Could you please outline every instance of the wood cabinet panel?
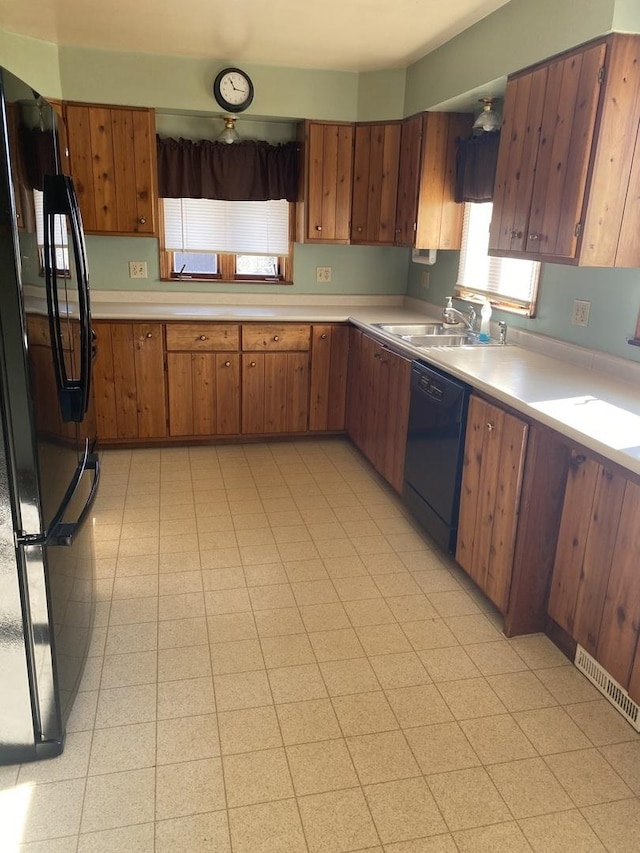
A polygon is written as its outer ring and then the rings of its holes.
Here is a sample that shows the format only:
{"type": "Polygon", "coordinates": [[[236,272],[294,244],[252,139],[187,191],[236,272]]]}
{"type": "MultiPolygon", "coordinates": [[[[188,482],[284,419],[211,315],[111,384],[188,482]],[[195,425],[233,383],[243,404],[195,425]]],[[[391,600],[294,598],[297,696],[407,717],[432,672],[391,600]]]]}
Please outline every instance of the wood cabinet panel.
{"type": "Polygon", "coordinates": [[[234,435],[240,433],[240,382],[239,355],[235,353],[171,352],[167,355],[169,410],[169,433],[173,436],[205,436],[234,435]]]}
{"type": "Polygon", "coordinates": [[[355,131],[355,138],[351,230],[351,242],[387,245],[393,245],[395,237],[395,225],[400,149],[401,125],[397,122],[383,124],[357,124],[355,131]]]}
{"type": "Polygon", "coordinates": [[[156,177],[155,124],[154,111],[134,108],[66,103],[64,108],[69,150],[69,164],[77,192],[85,229],[88,233],[154,235],[156,231],[156,177]]]}
{"type": "Polygon", "coordinates": [[[234,351],[239,349],[240,334],[238,326],[231,324],[213,324],[209,323],[199,324],[185,323],[187,324],[166,324],[166,342],[168,351],[234,351]]]}
{"type": "Polygon", "coordinates": [[[343,430],[345,426],[346,395],[349,339],[349,327],[345,325],[313,326],[312,331],[309,419],[309,431],[336,431],[343,430]]]}
{"type": "Polygon", "coordinates": [[[345,243],[349,242],[353,159],[353,124],[327,124],[316,122],[306,122],[304,126],[305,140],[305,172],[304,239],[308,241],[319,241],[345,243]]]}
{"type": "Polygon", "coordinates": [[[418,199],[420,184],[420,169],[422,157],[423,115],[418,115],[406,119],[402,122],[396,210],[395,237],[395,245],[408,246],[414,246],[416,239],[416,230],[418,199]]]}
{"type": "Polygon", "coordinates": [[[282,325],[253,323],[242,326],[242,350],[247,351],[275,351],[308,350],[310,345],[311,330],[309,325],[286,324],[282,325]]]}
{"type": "Polygon", "coordinates": [[[467,136],[471,133],[472,117],[467,114],[430,112],[425,114],[422,147],[422,163],[420,176],[415,247],[427,249],[457,249],[461,247],[462,224],[464,205],[455,203],[455,186],[456,138],[467,136]]]}
{"type": "Polygon", "coordinates": [[[102,439],[131,439],[158,438],[166,435],[166,404],[162,324],[103,323],[99,321],[93,324],[97,336],[94,366],[94,394],[98,435],[102,439]]]}
{"type": "Polygon", "coordinates": [[[247,434],[293,433],[306,431],[308,419],[309,362],[307,353],[283,352],[242,354],[242,433],[247,434]]]}
{"type": "Polygon", "coordinates": [[[464,457],[456,560],[503,613],[507,610],[510,588],[528,428],[525,422],[472,394],[469,407],[464,457]]]}

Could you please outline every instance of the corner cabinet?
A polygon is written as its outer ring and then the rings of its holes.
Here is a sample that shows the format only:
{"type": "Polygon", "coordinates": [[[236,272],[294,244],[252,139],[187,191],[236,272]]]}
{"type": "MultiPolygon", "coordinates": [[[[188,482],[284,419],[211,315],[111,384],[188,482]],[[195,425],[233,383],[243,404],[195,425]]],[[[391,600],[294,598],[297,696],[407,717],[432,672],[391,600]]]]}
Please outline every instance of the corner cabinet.
{"type": "Polygon", "coordinates": [[[355,141],[351,225],[351,243],[393,245],[396,238],[396,210],[398,191],[401,133],[402,127],[400,122],[357,124],[355,130],[355,141]]]}
{"type": "Polygon", "coordinates": [[[68,150],[68,163],[76,188],[85,231],[94,234],[157,236],[157,178],[154,110],[114,106],[102,106],[74,103],[64,103],[64,112],[68,150]]]}
{"type": "Polygon", "coordinates": [[[302,195],[305,201],[299,203],[298,239],[304,242],[321,242],[348,243],[350,238],[351,200],[353,164],[353,146],[354,124],[335,124],[307,121],[302,124],[304,159],[302,195]]]}
{"type": "Polygon", "coordinates": [[[402,492],[409,409],[411,369],[411,361],[390,351],[385,344],[381,344],[353,327],[350,333],[346,429],[348,435],[384,478],[390,483],[397,492],[402,492]]]}
{"type": "Polygon", "coordinates": [[[640,36],[613,34],[509,77],[507,87],[496,177],[489,252],[494,255],[590,266],[615,267],[640,266],[640,149],[640,36]]]}
{"type": "Polygon", "coordinates": [[[640,575],[636,567],[640,548],[640,484],[628,478],[623,471],[574,449],[571,459],[549,600],[548,615],[602,665],[636,702],[640,702],[640,652],[638,645],[640,618],[640,575]]]}

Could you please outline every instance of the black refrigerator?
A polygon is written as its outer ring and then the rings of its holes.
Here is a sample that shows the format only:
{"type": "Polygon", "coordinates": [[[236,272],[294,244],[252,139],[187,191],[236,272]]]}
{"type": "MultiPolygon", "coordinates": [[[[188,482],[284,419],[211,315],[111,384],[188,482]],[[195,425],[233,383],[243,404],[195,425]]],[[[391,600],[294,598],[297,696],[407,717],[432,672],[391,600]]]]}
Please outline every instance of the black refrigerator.
{"type": "Polygon", "coordinates": [[[55,109],[25,83],[0,68],[0,716],[0,765],[51,757],[62,751],[66,724],[80,682],[91,638],[95,605],[95,575],[90,516],[100,477],[90,402],[92,339],[87,266],[81,219],[71,179],[63,174],[65,155],[55,109]]]}

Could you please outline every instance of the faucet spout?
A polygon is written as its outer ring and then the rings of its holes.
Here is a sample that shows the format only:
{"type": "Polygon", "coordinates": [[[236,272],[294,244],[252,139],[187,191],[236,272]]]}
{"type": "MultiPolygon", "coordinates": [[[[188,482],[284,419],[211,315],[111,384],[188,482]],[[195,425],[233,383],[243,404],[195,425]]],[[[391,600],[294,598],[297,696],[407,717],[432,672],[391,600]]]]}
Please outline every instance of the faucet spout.
{"type": "Polygon", "coordinates": [[[444,323],[454,324],[460,321],[464,323],[467,330],[474,331],[474,325],[477,317],[475,309],[471,306],[469,306],[468,314],[466,314],[453,307],[447,307],[443,310],[442,317],[444,323]]]}

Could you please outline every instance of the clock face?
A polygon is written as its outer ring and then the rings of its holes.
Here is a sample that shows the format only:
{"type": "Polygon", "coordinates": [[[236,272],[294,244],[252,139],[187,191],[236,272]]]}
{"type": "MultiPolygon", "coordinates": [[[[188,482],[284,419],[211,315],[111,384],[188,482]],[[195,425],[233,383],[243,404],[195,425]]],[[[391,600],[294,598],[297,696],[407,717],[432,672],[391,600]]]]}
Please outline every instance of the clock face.
{"type": "Polygon", "coordinates": [[[235,68],[222,69],[215,79],[213,90],[216,101],[225,109],[230,112],[240,112],[247,108],[253,100],[254,88],[251,80],[245,72],[235,68]]]}

